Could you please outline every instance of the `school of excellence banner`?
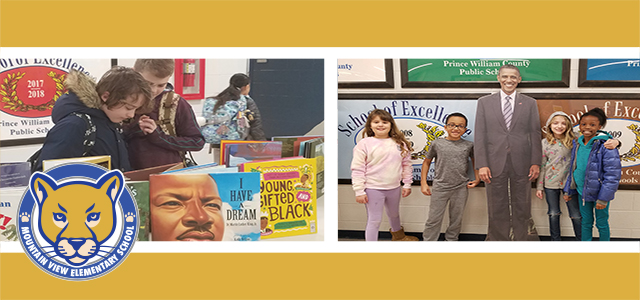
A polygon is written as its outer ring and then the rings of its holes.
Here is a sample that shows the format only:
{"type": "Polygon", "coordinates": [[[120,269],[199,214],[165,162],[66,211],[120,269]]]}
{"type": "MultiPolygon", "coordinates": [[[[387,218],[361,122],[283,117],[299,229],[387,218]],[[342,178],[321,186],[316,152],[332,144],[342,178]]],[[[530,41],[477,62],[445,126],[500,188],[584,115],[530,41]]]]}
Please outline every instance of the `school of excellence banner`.
{"type": "Polygon", "coordinates": [[[640,81],[640,59],[588,59],[587,62],[586,79],[592,81],[640,81]]]}
{"type": "Polygon", "coordinates": [[[405,100],[397,99],[393,100],[338,100],[338,179],[351,179],[350,167],[354,148],[358,141],[362,139],[362,134],[369,112],[376,108],[386,110],[393,116],[396,123],[414,149],[412,153],[413,181],[419,181],[421,177],[422,163],[432,141],[437,138],[446,137],[446,132],[444,127],[446,118],[450,113],[459,112],[465,115],[468,120],[467,130],[462,136],[464,140],[473,141],[473,124],[475,124],[476,100],[405,100]]]}
{"type": "Polygon", "coordinates": [[[574,126],[574,132],[579,136],[579,127],[578,123],[581,116],[592,108],[599,107],[604,110],[608,118],[606,125],[602,130],[606,131],[614,138],[618,139],[622,144],[619,151],[622,167],[622,174],[620,184],[625,185],[640,185],[640,100],[614,100],[610,99],[604,100],[551,99],[541,100],[537,100],[540,116],[541,125],[544,127],[549,116],[555,111],[562,111],[568,114],[574,126]]]}
{"type": "Polygon", "coordinates": [[[98,79],[111,67],[111,59],[83,59],[79,60],[66,58],[44,58],[24,59],[2,58],[0,63],[0,139],[4,145],[10,145],[21,144],[20,140],[39,138],[43,138],[54,125],[51,119],[51,111],[57,99],[65,93],[64,81],[70,69],[75,69],[98,79]]]}
{"type": "Polygon", "coordinates": [[[563,78],[563,59],[407,59],[408,82],[457,82],[461,81],[482,82],[496,82],[496,77],[501,66],[507,64],[512,64],[519,68],[523,82],[534,81],[561,81],[563,78]]]}

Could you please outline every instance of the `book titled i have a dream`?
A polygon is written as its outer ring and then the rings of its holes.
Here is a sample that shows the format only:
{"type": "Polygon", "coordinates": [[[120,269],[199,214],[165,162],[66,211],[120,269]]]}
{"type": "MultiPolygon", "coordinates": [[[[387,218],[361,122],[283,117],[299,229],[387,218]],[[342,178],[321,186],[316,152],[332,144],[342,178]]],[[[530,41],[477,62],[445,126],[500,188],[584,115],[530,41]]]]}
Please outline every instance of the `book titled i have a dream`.
{"type": "Polygon", "coordinates": [[[151,236],[153,241],[256,241],[260,239],[260,175],[256,173],[193,173],[184,174],[178,172],[163,174],[151,175],[149,181],[149,202],[151,225],[151,236]]]}

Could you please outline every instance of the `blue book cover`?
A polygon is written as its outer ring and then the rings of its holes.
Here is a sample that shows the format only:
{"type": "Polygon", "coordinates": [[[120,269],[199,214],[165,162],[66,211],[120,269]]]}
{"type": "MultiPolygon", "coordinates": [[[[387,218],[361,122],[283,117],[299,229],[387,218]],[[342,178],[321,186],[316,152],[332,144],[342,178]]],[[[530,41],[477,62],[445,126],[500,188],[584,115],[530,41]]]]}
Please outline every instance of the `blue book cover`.
{"type": "Polygon", "coordinates": [[[282,155],[282,142],[278,141],[273,142],[259,143],[228,144],[227,146],[226,155],[229,156],[225,159],[227,167],[235,167],[240,164],[256,160],[265,160],[280,159],[282,155]]]}
{"type": "Polygon", "coordinates": [[[208,163],[210,164],[205,164],[188,167],[179,169],[171,170],[160,173],[162,174],[183,173],[185,174],[190,173],[207,173],[207,170],[216,169],[225,166],[221,166],[216,163],[208,163]]]}
{"type": "Polygon", "coordinates": [[[28,186],[31,173],[30,170],[30,162],[12,162],[10,163],[0,163],[0,188],[15,187],[24,187],[28,186]]]}

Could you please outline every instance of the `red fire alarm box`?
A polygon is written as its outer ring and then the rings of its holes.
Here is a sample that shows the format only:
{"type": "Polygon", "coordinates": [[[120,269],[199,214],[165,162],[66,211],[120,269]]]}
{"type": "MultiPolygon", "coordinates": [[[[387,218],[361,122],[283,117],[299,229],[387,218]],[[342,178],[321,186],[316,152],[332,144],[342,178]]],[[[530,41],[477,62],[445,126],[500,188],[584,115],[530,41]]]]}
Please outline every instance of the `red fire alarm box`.
{"type": "Polygon", "coordinates": [[[181,95],[185,100],[199,100],[204,99],[205,68],[205,59],[175,59],[175,73],[174,77],[175,81],[174,86],[175,92],[181,95]]]}

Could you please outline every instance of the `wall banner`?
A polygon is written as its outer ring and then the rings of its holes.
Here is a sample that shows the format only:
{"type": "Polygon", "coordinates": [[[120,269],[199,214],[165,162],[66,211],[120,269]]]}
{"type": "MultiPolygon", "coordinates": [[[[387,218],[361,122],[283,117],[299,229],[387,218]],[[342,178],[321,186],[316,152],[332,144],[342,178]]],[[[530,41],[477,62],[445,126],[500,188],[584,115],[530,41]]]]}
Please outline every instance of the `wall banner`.
{"type": "Polygon", "coordinates": [[[98,79],[111,67],[111,59],[80,60],[59,58],[55,59],[48,58],[42,59],[34,59],[0,59],[0,139],[3,146],[22,145],[26,144],[41,143],[48,132],[54,125],[50,116],[53,107],[58,98],[66,92],[64,81],[70,69],[76,69],[98,79]]]}
{"type": "MultiPolygon", "coordinates": [[[[444,126],[446,118],[450,113],[459,112],[465,115],[468,120],[467,132],[462,137],[467,140],[473,141],[473,126],[475,122],[476,98],[470,99],[458,95],[459,99],[440,99],[436,98],[428,99],[376,99],[372,98],[357,100],[339,100],[338,106],[338,179],[351,179],[350,165],[352,158],[353,148],[362,137],[362,133],[368,115],[370,111],[377,108],[387,110],[393,117],[399,128],[412,145],[414,151],[412,152],[413,176],[414,181],[420,181],[421,175],[422,163],[433,139],[447,136],[444,126]]],[[[427,180],[431,180],[433,175],[431,170],[427,180]]],[[[397,95],[400,97],[408,95],[397,95]]]]}

